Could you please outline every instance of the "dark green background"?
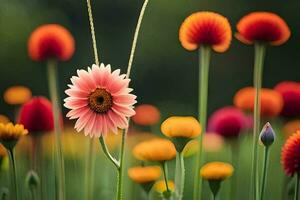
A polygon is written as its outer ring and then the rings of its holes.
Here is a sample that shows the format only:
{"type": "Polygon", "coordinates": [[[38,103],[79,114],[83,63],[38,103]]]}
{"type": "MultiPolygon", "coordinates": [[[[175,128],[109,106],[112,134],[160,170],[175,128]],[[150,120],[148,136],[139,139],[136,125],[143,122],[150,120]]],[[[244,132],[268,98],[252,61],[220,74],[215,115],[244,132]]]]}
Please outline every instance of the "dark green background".
{"type": "MultiPolygon", "coordinates": [[[[264,75],[264,87],[272,87],[278,82],[284,80],[300,80],[299,60],[300,39],[299,34],[300,18],[299,11],[300,1],[296,0],[291,1],[233,0],[150,0],[142,26],[132,72],[132,81],[131,85],[135,90],[139,103],[153,103],[163,110],[164,114],[196,114],[198,93],[197,85],[198,81],[197,52],[186,52],[181,46],[178,40],[178,30],[184,18],[193,12],[201,10],[208,10],[218,12],[229,18],[234,32],[237,21],[244,15],[252,11],[271,11],[279,14],[285,19],[291,28],[292,36],[288,42],[281,47],[268,47],[264,75]]],[[[93,63],[92,47],[85,0],[0,0],[0,65],[1,69],[0,90],[1,95],[7,87],[17,84],[25,85],[31,88],[34,95],[48,95],[45,63],[37,63],[30,60],[27,55],[27,40],[32,30],[37,26],[48,23],[59,23],[68,28],[74,36],[76,41],[76,53],[70,61],[59,64],[59,78],[62,97],[71,76],[76,74],[76,69],[85,68],[93,63]]],[[[119,68],[125,73],[133,35],[139,11],[143,2],[142,0],[92,0],[93,6],[97,39],[101,62],[112,65],[114,69],[119,68]]],[[[253,59],[253,47],[244,45],[234,38],[230,50],[223,54],[213,54],[211,63],[209,97],[209,113],[220,106],[232,104],[232,97],[237,90],[252,83],[253,59]]],[[[8,115],[12,112],[13,108],[5,104],[1,98],[0,103],[0,113],[8,115]]]]}

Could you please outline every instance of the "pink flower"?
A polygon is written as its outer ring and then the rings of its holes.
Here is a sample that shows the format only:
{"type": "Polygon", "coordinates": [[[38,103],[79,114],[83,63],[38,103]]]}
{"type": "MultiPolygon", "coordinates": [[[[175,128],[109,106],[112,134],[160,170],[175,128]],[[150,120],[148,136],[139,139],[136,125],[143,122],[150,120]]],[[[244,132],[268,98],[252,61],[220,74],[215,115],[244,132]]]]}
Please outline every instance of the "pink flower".
{"type": "Polygon", "coordinates": [[[130,81],[125,74],[120,75],[120,70],[118,69],[112,72],[110,65],[101,64],[100,66],[94,65],[86,71],[81,69],[77,71],[78,76],[73,76],[71,79],[72,85],[64,92],[69,96],[65,100],[64,107],[71,109],[66,116],[72,119],[77,119],[75,126],[75,129],[79,132],[83,129],[86,136],[95,137],[99,137],[110,132],[118,133],[118,128],[123,129],[128,127],[128,122],[127,117],[132,117],[135,113],[133,106],[136,102],[136,96],[129,93],[134,90],[128,87],[130,81]]]}
{"type": "Polygon", "coordinates": [[[238,109],[234,107],[229,106],[220,109],[214,112],[211,116],[208,123],[208,130],[219,134],[226,138],[233,137],[237,137],[246,127],[247,129],[247,121],[246,117],[243,113],[243,112],[238,109]]]}

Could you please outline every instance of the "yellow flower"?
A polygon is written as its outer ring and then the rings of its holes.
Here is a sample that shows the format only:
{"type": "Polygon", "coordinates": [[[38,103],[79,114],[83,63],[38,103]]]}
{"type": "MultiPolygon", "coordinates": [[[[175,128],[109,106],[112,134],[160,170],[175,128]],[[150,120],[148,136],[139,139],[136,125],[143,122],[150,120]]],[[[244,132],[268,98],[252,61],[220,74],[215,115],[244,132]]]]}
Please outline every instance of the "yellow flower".
{"type": "MultiPolygon", "coordinates": [[[[166,185],[164,180],[159,180],[161,181],[157,181],[154,185],[154,188],[156,192],[161,193],[165,192],[167,189],[166,190],[166,185]]],[[[173,181],[169,180],[168,181],[168,185],[169,189],[173,192],[175,189],[175,185],[173,181]]]]}
{"type": "Polygon", "coordinates": [[[168,137],[174,138],[178,137],[179,138],[194,138],[200,135],[201,131],[201,127],[198,121],[193,117],[188,117],[172,116],[174,117],[170,117],[163,122],[161,126],[161,129],[162,133],[168,137]]]}
{"type": "Polygon", "coordinates": [[[174,159],[176,156],[176,150],[174,145],[171,141],[164,139],[153,139],[151,140],[142,142],[136,145],[133,150],[133,154],[137,159],[147,161],[158,161],[160,162],[174,159]]]}
{"type": "Polygon", "coordinates": [[[290,136],[299,130],[300,130],[300,120],[298,119],[290,121],[285,124],[284,125],[282,129],[282,131],[284,134],[284,136],[286,139],[290,137],[288,136],[290,136]]]}
{"type": "Polygon", "coordinates": [[[232,176],[234,170],[233,166],[227,163],[219,162],[211,162],[206,164],[201,168],[200,173],[200,175],[203,179],[208,180],[213,180],[220,181],[232,176]]]}
{"type": "Polygon", "coordinates": [[[11,123],[6,124],[0,123],[0,140],[4,141],[7,140],[17,140],[22,136],[28,134],[28,132],[24,127],[23,125],[19,124],[14,125],[11,123]]]}
{"type": "Polygon", "coordinates": [[[161,168],[158,166],[148,166],[144,167],[133,167],[128,169],[128,175],[134,182],[142,184],[156,181],[161,175],[161,168]]]}
{"type": "Polygon", "coordinates": [[[0,123],[6,124],[10,122],[9,118],[8,117],[4,115],[0,115],[0,123]]]}
{"type": "Polygon", "coordinates": [[[19,105],[23,104],[31,99],[32,94],[30,90],[26,87],[22,86],[14,86],[7,89],[4,94],[4,99],[6,103],[13,105],[19,105]]]}

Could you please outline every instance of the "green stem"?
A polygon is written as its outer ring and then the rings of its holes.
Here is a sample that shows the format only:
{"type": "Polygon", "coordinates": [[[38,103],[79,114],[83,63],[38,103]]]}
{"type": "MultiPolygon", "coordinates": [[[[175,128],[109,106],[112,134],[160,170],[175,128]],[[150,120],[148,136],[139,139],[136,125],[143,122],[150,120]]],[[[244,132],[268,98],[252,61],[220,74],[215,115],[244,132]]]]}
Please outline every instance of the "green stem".
{"type": "Polygon", "coordinates": [[[49,88],[51,101],[52,103],[52,107],[54,119],[55,144],[55,170],[58,186],[57,184],[58,195],[58,199],[60,200],[64,200],[65,198],[65,182],[64,161],[62,152],[61,135],[61,125],[60,114],[61,112],[59,102],[60,104],[60,100],[58,92],[57,77],[57,64],[56,60],[51,59],[47,61],[48,76],[49,88]]]}
{"type": "Polygon", "coordinates": [[[30,195],[31,193],[30,197],[31,195],[31,200],[37,200],[37,192],[36,188],[31,187],[30,190],[30,195]]]}
{"type": "Polygon", "coordinates": [[[166,184],[166,191],[169,192],[170,192],[170,190],[168,184],[168,170],[167,163],[165,160],[162,164],[163,171],[165,184],[166,184]]]}
{"type": "Polygon", "coordinates": [[[267,145],[264,150],[264,156],[263,169],[262,176],[261,185],[260,196],[260,200],[263,200],[264,199],[265,189],[267,178],[268,161],[269,157],[269,148],[267,145]]]}
{"type": "Polygon", "coordinates": [[[198,137],[199,145],[199,150],[197,153],[196,158],[195,169],[196,171],[194,177],[194,181],[193,200],[197,200],[201,199],[202,187],[202,180],[201,176],[199,179],[199,174],[200,166],[203,164],[204,160],[204,155],[202,142],[203,140],[203,135],[204,135],[206,131],[207,111],[207,104],[208,88],[209,72],[210,54],[211,50],[210,47],[206,46],[201,46],[199,50],[199,69],[200,73],[199,86],[200,92],[199,90],[198,105],[198,118],[202,127],[202,134],[198,137]]]}
{"type": "Polygon", "coordinates": [[[266,46],[264,44],[260,43],[255,43],[255,53],[254,74],[254,79],[255,95],[254,114],[254,118],[253,139],[252,160],[252,179],[252,185],[254,192],[254,199],[258,199],[259,190],[258,169],[258,150],[257,146],[258,142],[258,138],[260,130],[260,104],[261,92],[262,82],[263,66],[265,54],[265,50],[266,46]]]}
{"type": "Polygon", "coordinates": [[[108,149],[105,141],[102,135],[99,139],[101,146],[102,149],[105,155],[112,163],[112,165],[113,163],[115,167],[119,170],[120,166],[119,162],[111,155],[108,149]]]}
{"type": "Polygon", "coordinates": [[[95,32],[93,17],[92,12],[92,8],[90,0],[87,0],[88,15],[89,15],[90,28],[92,39],[94,55],[95,60],[95,64],[99,66],[99,61],[97,47],[95,32]]]}
{"type": "Polygon", "coordinates": [[[12,199],[18,200],[18,194],[17,181],[16,170],[14,154],[13,149],[8,149],[8,152],[10,164],[10,178],[11,186],[11,190],[10,194],[12,195],[12,199]]]}
{"type": "Polygon", "coordinates": [[[87,200],[91,200],[93,199],[94,189],[94,171],[96,155],[94,149],[95,144],[95,140],[94,139],[90,139],[88,143],[88,154],[86,159],[85,172],[85,199],[87,200]]]}
{"type": "Polygon", "coordinates": [[[180,167],[181,171],[180,186],[179,200],[183,199],[184,190],[185,178],[185,171],[184,160],[184,156],[182,152],[180,154],[179,152],[180,167]]]}
{"type": "Polygon", "coordinates": [[[299,200],[299,184],[300,176],[300,172],[297,172],[296,178],[295,191],[294,200],[299,200]]]}
{"type": "MultiPolygon", "coordinates": [[[[216,200],[216,195],[212,193],[211,197],[213,197],[210,199],[215,200],[216,200]]],[[[233,198],[232,200],[234,200],[233,198]]]]}
{"type": "Polygon", "coordinates": [[[117,198],[115,199],[119,200],[123,199],[123,185],[124,169],[124,165],[125,147],[125,143],[126,137],[128,130],[129,129],[124,129],[122,132],[121,148],[120,151],[120,158],[118,171],[118,175],[117,192],[117,198]]]}
{"type": "Polygon", "coordinates": [[[235,173],[232,178],[231,180],[231,184],[230,199],[234,200],[235,198],[236,200],[236,195],[237,185],[238,187],[237,181],[239,165],[239,142],[238,138],[234,138],[230,145],[231,149],[231,157],[232,163],[235,169],[235,173]]]}

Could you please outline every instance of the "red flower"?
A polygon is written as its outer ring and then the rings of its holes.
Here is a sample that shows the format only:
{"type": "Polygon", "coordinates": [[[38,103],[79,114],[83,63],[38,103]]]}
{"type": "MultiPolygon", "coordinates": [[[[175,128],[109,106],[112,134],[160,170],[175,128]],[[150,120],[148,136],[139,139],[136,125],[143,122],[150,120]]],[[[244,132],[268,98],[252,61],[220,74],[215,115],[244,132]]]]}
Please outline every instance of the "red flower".
{"type": "Polygon", "coordinates": [[[217,13],[211,12],[198,12],[194,13],[185,19],[180,28],[179,33],[179,39],[183,47],[188,50],[191,51],[198,49],[202,45],[206,45],[211,46],[214,51],[219,52],[224,52],[229,48],[232,37],[231,27],[227,19],[223,16],[217,13]]]}
{"type": "Polygon", "coordinates": [[[276,14],[268,12],[254,12],[245,16],[238,22],[237,27],[238,32],[236,34],[236,38],[242,42],[246,44],[252,44],[255,42],[266,42],[272,45],[280,45],[286,42],[289,38],[291,33],[288,26],[284,20],[276,14]]]}
{"type": "Polygon", "coordinates": [[[208,131],[214,132],[221,135],[226,138],[231,137],[236,137],[246,128],[247,124],[246,117],[243,113],[243,112],[236,108],[229,106],[220,109],[214,112],[211,116],[208,123],[208,131]]]}
{"type": "Polygon", "coordinates": [[[74,39],[70,32],[62,26],[57,24],[49,24],[47,25],[43,25],[34,30],[30,36],[28,43],[28,50],[30,58],[35,61],[42,61],[47,60],[52,58],[64,61],[69,60],[72,56],[74,52],[75,48],[74,39]]]}
{"type": "Polygon", "coordinates": [[[285,172],[288,176],[292,176],[296,173],[299,172],[300,168],[300,131],[298,131],[288,138],[284,145],[282,149],[281,158],[281,162],[283,166],[285,172]]]}
{"type": "Polygon", "coordinates": [[[26,129],[30,132],[32,133],[39,132],[45,132],[52,131],[54,128],[52,105],[50,101],[43,97],[35,97],[30,100],[30,101],[26,103],[21,107],[18,123],[23,124],[26,129]]]}
{"type": "Polygon", "coordinates": [[[298,82],[289,81],[285,81],[276,85],[274,89],[280,93],[282,95],[284,103],[283,108],[281,112],[281,115],[288,117],[300,116],[300,83],[298,82]]]}
{"type": "Polygon", "coordinates": [[[153,125],[159,122],[160,118],[160,111],[155,106],[147,104],[143,104],[138,106],[135,108],[136,113],[132,118],[132,119],[135,123],[139,125],[148,126],[153,125]]]}

